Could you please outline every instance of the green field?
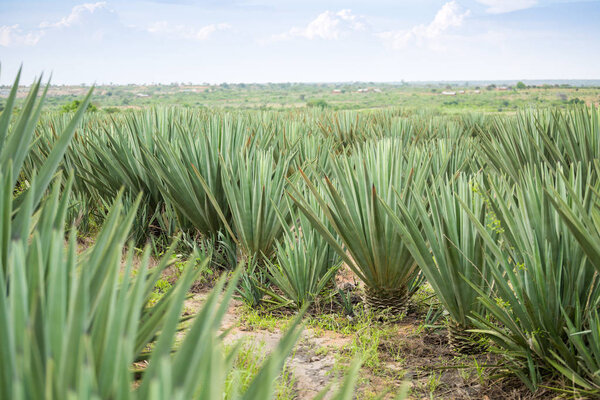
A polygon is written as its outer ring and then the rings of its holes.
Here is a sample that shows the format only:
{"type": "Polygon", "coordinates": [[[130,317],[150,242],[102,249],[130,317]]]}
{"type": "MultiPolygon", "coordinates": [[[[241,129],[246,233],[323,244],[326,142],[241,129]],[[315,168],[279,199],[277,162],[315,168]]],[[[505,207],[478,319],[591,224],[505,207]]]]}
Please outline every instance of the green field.
{"type": "MultiPolygon", "coordinates": [[[[517,88],[517,82],[501,82],[459,83],[417,83],[387,84],[370,82],[341,84],[328,83],[318,84],[243,84],[197,85],[187,84],[153,85],[96,86],[93,102],[100,110],[115,112],[154,106],[174,106],[231,110],[282,110],[316,106],[336,110],[357,110],[377,108],[400,107],[413,109],[422,108],[435,108],[447,113],[470,111],[495,112],[513,112],[524,107],[563,108],[569,105],[581,103],[591,105],[600,103],[600,82],[596,81],[544,81],[523,83],[523,88],[517,88]],[[444,95],[443,92],[452,92],[457,95],[444,95]]],[[[47,108],[58,109],[74,100],[83,97],[89,88],[84,86],[51,86],[48,93],[47,108]]],[[[27,88],[23,87],[19,93],[22,98],[27,94],[27,88]]],[[[6,86],[0,93],[9,94],[6,86]]]]}
{"type": "Polygon", "coordinates": [[[50,87],[45,98],[41,84],[16,89],[4,88],[0,118],[0,339],[0,392],[3,398],[278,399],[310,398],[330,388],[330,398],[597,398],[600,393],[600,88],[592,86],[552,86],[499,90],[500,85],[384,84],[163,85],[145,86],[50,87]]]}

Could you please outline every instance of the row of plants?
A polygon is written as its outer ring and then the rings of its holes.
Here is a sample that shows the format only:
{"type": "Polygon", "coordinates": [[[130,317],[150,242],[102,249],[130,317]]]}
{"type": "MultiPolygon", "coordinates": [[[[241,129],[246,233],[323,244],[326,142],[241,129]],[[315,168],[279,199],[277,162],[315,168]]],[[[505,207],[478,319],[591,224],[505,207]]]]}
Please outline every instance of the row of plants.
{"type": "MultiPolygon", "coordinates": [[[[493,117],[476,114],[452,116],[391,110],[370,112],[294,111],[279,113],[226,113],[173,109],[148,110],[108,119],[93,116],[85,120],[64,159],[63,168],[74,174],[73,190],[87,207],[87,215],[104,220],[107,207],[124,185],[123,201],[131,202],[142,192],[142,208],[134,215],[135,242],[167,242],[178,233],[193,241],[213,242],[216,254],[230,258],[226,265],[245,264],[238,290],[251,306],[265,303],[300,309],[319,300],[330,289],[341,261],[363,282],[367,307],[399,316],[407,310],[412,295],[425,284],[430,285],[445,310],[450,343],[457,351],[467,353],[490,349],[503,355],[511,372],[520,377],[533,391],[545,381],[591,393],[598,393],[598,308],[600,304],[597,229],[598,196],[599,108],[576,107],[566,110],[522,110],[514,116],[493,117]]],[[[40,128],[32,156],[27,159],[30,171],[46,159],[54,140],[49,128],[40,128]]],[[[42,126],[65,126],[64,116],[47,115],[42,126]]]]}
{"type": "MultiPolygon", "coordinates": [[[[300,317],[293,323],[274,352],[266,357],[251,380],[246,377],[242,391],[234,364],[241,345],[225,347],[220,326],[242,271],[237,269],[228,283],[223,278],[218,282],[196,316],[183,316],[184,302],[190,287],[212,258],[193,252],[179,279],[158,301],[153,301],[152,292],[163,271],[171,264],[176,243],[172,244],[156,266],[149,268],[151,248],[147,245],[139,258],[130,233],[146,194],[136,195],[130,203],[126,191],[120,190],[97,206],[103,206],[102,224],[95,235],[93,244],[82,250],[79,246],[73,208],[79,204],[73,194],[84,187],[88,178],[73,170],[65,174],[56,171],[60,164],[65,173],[74,157],[69,145],[82,120],[92,92],[88,94],[63,128],[52,128],[56,136],[48,143],[39,137],[35,140],[35,128],[43,129],[39,122],[47,88],[42,87],[41,78],[35,82],[20,112],[13,112],[19,80],[18,75],[0,117],[0,332],[0,353],[3,363],[0,373],[0,397],[15,399],[59,398],[64,399],[190,399],[195,398],[268,399],[272,397],[274,384],[284,365],[284,361],[301,333],[300,317]],[[186,331],[183,339],[176,338],[179,331],[186,331]]],[[[358,362],[332,396],[337,399],[351,399],[358,362]]]]}

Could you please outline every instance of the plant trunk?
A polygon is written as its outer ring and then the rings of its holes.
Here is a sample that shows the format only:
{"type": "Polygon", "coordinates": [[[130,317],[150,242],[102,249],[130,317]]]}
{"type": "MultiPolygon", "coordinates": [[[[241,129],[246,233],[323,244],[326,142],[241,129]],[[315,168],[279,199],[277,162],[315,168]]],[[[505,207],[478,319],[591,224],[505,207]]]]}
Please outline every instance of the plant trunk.
{"type": "Polygon", "coordinates": [[[452,350],[458,353],[469,355],[481,353],[484,349],[484,345],[480,341],[481,337],[479,334],[467,331],[468,328],[454,322],[450,322],[447,327],[449,344],[452,350]]]}
{"type": "Polygon", "coordinates": [[[405,287],[398,289],[389,289],[373,288],[365,287],[365,303],[369,310],[378,313],[382,314],[392,319],[399,319],[407,312],[409,296],[406,288],[405,287]]]}

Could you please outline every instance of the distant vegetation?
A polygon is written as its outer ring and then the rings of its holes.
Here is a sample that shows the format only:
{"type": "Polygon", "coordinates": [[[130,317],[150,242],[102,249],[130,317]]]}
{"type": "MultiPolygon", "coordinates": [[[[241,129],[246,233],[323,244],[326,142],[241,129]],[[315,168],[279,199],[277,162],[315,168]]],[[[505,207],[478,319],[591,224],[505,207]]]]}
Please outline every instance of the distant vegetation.
{"type": "MultiPolygon", "coordinates": [[[[64,113],[73,112],[77,111],[81,104],[81,100],[74,100],[62,106],[60,110],[64,113]]],[[[86,111],[91,112],[95,112],[98,110],[97,106],[91,103],[89,103],[86,108],[86,111]]]]}
{"type": "Polygon", "coordinates": [[[325,100],[321,99],[313,99],[315,100],[310,100],[305,104],[309,107],[315,107],[323,109],[324,108],[328,107],[328,103],[325,100]]]}
{"type": "MultiPolygon", "coordinates": [[[[504,112],[512,112],[523,107],[563,107],[575,96],[586,104],[600,104],[600,86],[574,86],[554,84],[533,84],[525,82],[516,82],[511,85],[498,83],[486,84],[465,83],[397,84],[362,83],[312,84],[251,84],[185,85],[181,84],[145,86],[136,85],[116,86],[100,86],[95,89],[94,104],[98,109],[112,112],[150,106],[178,106],[215,108],[227,110],[282,110],[307,107],[328,108],[335,110],[354,110],[390,107],[401,107],[413,109],[436,108],[454,113],[464,111],[498,112],[499,107],[504,112]],[[456,92],[456,98],[449,103],[444,91],[456,92]],[[507,100],[511,106],[502,105],[507,100]]],[[[88,88],[73,86],[52,86],[47,101],[49,109],[73,110],[77,96],[82,96],[88,88]]],[[[20,93],[25,94],[25,89],[21,89],[20,93]]]]}

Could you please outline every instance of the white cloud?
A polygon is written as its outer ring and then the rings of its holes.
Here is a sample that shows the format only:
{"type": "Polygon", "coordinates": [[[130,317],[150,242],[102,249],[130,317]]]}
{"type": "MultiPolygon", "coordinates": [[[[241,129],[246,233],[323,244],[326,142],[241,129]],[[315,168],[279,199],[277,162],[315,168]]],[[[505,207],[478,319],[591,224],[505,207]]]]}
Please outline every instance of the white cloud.
{"type": "Polygon", "coordinates": [[[62,18],[60,21],[53,23],[45,21],[39,24],[40,28],[64,28],[69,27],[80,24],[84,21],[86,17],[97,12],[101,10],[108,11],[107,3],[103,1],[104,2],[91,3],[87,3],[79,5],[76,5],[68,16],[62,18]]]}
{"type": "Polygon", "coordinates": [[[76,29],[81,31],[78,37],[84,37],[88,40],[100,41],[108,34],[115,34],[115,32],[126,34],[141,30],[153,34],[199,41],[207,39],[215,32],[230,29],[230,25],[224,23],[207,25],[202,27],[193,27],[165,22],[157,22],[147,27],[126,26],[122,24],[116,12],[110,8],[106,1],[91,3],[86,3],[74,6],[69,14],[57,21],[50,22],[46,21],[40,23],[37,29],[24,31],[19,25],[0,26],[0,46],[33,46],[44,36],[50,37],[66,30],[76,29]]]}
{"type": "Polygon", "coordinates": [[[231,29],[230,25],[225,23],[213,24],[198,28],[184,25],[171,24],[165,21],[161,21],[153,24],[146,29],[148,32],[159,35],[163,35],[171,37],[202,41],[207,39],[215,32],[231,29]]]}
{"type": "Polygon", "coordinates": [[[6,47],[13,46],[32,46],[38,43],[38,42],[45,33],[42,31],[34,31],[25,33],[18,24],[10,25],[0,26],[0,46],[6,47]]]}
{"type": "Polygon", "coordinates": [[[88,3],[75,6],[69,15],[56,22],[49,22],[45,21],[40,23],[38,29],[25,31],[17,24],[12,25],[0,26],[0,46],[8,47],[9,46],[32,46],[37,44],[42,37],[58,28],[66,28],[78,25],[90,27],[88,17],[100,10],[113,16],[114,12],[108,9],[106,2],[98,2],[96,3],[88,3]]]}
{"type": "Polygon", "coordinates": [[[363,21],[363,17],[352,14],[352,10],[344,9],[338,12],[326,11],[319,15],[304,28],[299,28],[295,27],[284,33],[272,36],[272,40],[286,40],[296,37],[305,38],[311,40],[315,39],[336,40],[345,34],[352,31],[358,31],[366,29],[363,21]]]}
{"type": "Polygon", "coordinates": [[[494,14],[504,13],[518,10],[525,9],[535,6],[539,2],[536,0],[476,0],[480,3],[488,7],[486,10],[486,12],[494,14]]]}
{"type": "Polygon", "coordinates": [[[409,30],[402,30],[382,32],[376,35],[396,49],[402,48],[412,43],[422,44],[426,42],[433,47],[437,47],[436,41],[439,40],[448,29],[462,26],[464,20],[470,13],[469,9],[463,12],[455,0],[453,0],[443,5],[436,14],[432,22],[427,25],[422,24],[415,26],[409,30]]]}

